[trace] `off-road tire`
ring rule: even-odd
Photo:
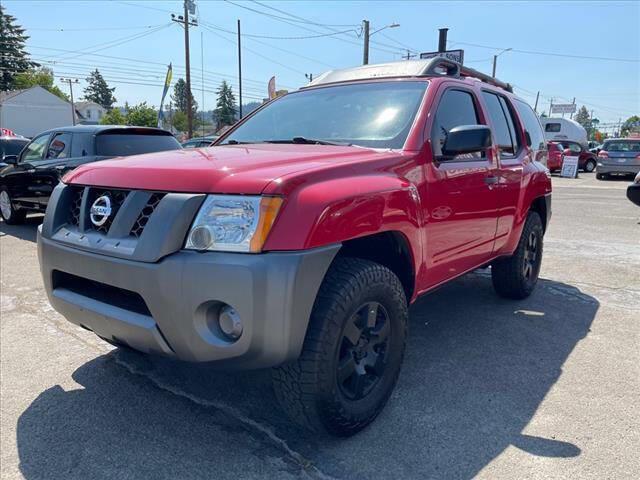
[[[272,375],[275,394],[283,408],[295,422],[310,430],[345,437],[357,433],[374,420],[384,407],[397,381],[404,354],[408,320],[407,300],[402,286],[397,276],[388,268],[368,260],[344,257],[336,259],[327,273],[317,295],[300,357],[295,361],[273,369]],[[353,362],[366,362],[369,357],[358,357],[355,351],[349,351],[343,359],[345,345],[350,346],[346,332],[352,324],[362,305],[375,305],[383,307],[379,311],[386,315],[389,327],[387,344],[382,347],[384,361],[376,380],[368,393],[361,398],[348,398],[346,386],[354,377],[345,377],[346,381],[339,382],[338,367],[349,361],[348,354],[353,354]],[[379,368],[377,364],[372,371],[377,372]],[[362,318],[368,324],[370,318]],[[381,355],[372,353],[371,358]],[[381,313],[376,316],[379,322]]]
[[[595,160],[591,159],[589,159],[585,164],[583,170],[583,171],[587,173],[591,173],[595,171],[597,165]]]
[[[13,204],[8,189],[4,186],[0,186],[0,195],[6,195],[6,198],[8,198],[9,206],[9,214],[5,215],[4,209],[0,209],[0,215],[5,223],[12,225],[23,224],[26,217],[26,211],[16,209]]]
[[[512,256],[498,259],[492,263],[492,283],[497,294],[503,297],[511,299],[523,299],[528,297],[533,291],[536,286],[542,260],[543,248],[543,225],[539,213],[531,211],[528,215],[516,250]],[[532,244],[532,237],[535,241],[535,250]],[[535,259],[531,258],[535,253]]]

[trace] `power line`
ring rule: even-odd
[[[28,31],[40,31],[61,32],[84,31],[91,31],[130,30],[134,30],[149,29],[164,25],[163,24],[159,24],[157,25],[134,26],[124,27],[97,27],[75,28],[41,28],[23,27]]]
[[[527,54],[559,57],[594,60],[613,61],[633,63],[639,63],[640,60],[636,59],[627,59],[607,57],[577,55],[552,52],[546,52],[526,50],[512,48],[510,51]],[[495,47],[459,41],[451,44],[457,44],[471,46],[493,50],[505,50],[501,47]]]

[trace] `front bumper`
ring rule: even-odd
[[[614,164],[605,164],[599,162],[597,166],[596,172],[602,174],[623,174],[634,175],[640,172],[640,165],[626,165],[622,164],[618,165]]]
[[[273,366],[298,357],[301,350],[315,297],[326,272],[340,247],[336,245],[306,251],[253,254],[178,251],[154,263],[149,263],[107,256],[72,248],[43,237],[38,231],[38,254],[47,295],[53,307],[71,322],[91,330],[101,337],[149,353],[158,353],[189,361],[202,362],[217,362],[228,367],[257,368]],[[222,305],[229,305],[235,309],[243,323],[243,334],[233,343],[220,331],[217,317]]]
[[[640,206],[640,183],[636,183],[629,185],[627,189],[627,196],[630,201],[639,206]]]

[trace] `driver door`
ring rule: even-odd
[[[50,134],[47,133],[36,137],[22,150],[17,164],[13,166],[13,169],[5,174],[5,182],[12,198],[18,203],[30,208],[39,208],[39,198],[33,186],[37,165],[43,161]]]

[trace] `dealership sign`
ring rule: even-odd
[[[428,52],[420,54],[420,59],[429,59],[439,57],[443,57],[456,62],[463,64],[464,54],[464,50],[459,49],[457,50],[452,50],[441,52]]]
[[[552,104],[551,109],[551,113],[558,113],[563,114],[567,113],[571,114],[576,112],[576,104]]]

